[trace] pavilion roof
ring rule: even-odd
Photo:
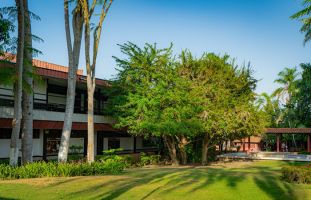
[[[267,128],[266,130],[266,134],[311,134],[311,128]]]

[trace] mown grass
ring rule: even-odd
[[[175,168],[171,167],[162,167],[134,169],[126,170],[122,175],[114,176],[95,176],[64,178],[47,178],[29,179],[0,181],[0,199],[127,199],[199,199],[219,199],[223,200],[228,199],[243,199],[262,200],[267,199],[280,200],[311,199],[311,185],[298,184],[294,184],[283,182],[280,178],[280,170],[282,166],[289,165],[302,165],[308,163],[299,163],[276,161],[256,161],[252,162],[238,162],[223,164],[219,164],[206,167],[194,167],[194,166]]]

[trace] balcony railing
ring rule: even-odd
[[[33,106],[35,110],[42,110],[58,112],[65,112],[66,106],[65,104],[53,103],[49,102],[45,99],[38,98],[34,98],[34,102]],[[13,91],[10,89],[4,88],[0,88],[0,106],[7,107],[14,107],[14,99],[13,95],[7,94],[1,94],[1,90],[4,91]],[[85,114],[87,113],[87,108],[83,106],[81,106],[75,105],[74,109],[74,113]],[[102,105],[104,105],[99,109],[100,108],[94,106],[94,114],[97,115],[104,115],[104,108],[106,105],[105,101]],[[61,96],[57,95],[52,95],[51,94],[47,95],[47,99],[54,97],[54,98],[58,98]],[[42,96],[46,97],[46,94],[38,93],[34,93],[34,96]],[[64,97],[65,96],[61,97],[64,98]]]

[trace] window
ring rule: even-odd
[[[144,138],[142,142],[142,146],[145,147],[156,147],[157,145],[157,143],[156,138],[150,138],[146,139]]]
[[[120,148],[120,139],[116,138],[108,138],[108,149],[116,149]]]
[[[11,139],[12,129],[10,128],[0,128],[0,139]],[[33,132],[33,139],[39,139],[40,137],[40,130],[38,129],[34,129]],[[20,134],[19,138],[21,139],[21,131]]]
[[[6,128],[0,128],[0,139],[11,139],[11,137],[12,129]]]

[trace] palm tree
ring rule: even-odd
[[[303,24],[300,30],[301,32],[305,34],[304,41],[304,46],[311,38],[311,0],[303,0],[303,2],[302,4],[304,8],[293,15],[291,17],[292,19],[296,19],[301,21]]]
[[[87,162],[93,162],[94,160],[94,102],[94,93],[96,85],[95,72],[97,57],[98,50],[103,24],[113,0],[107,0],[96,2],[98,1],[94,0],[91,6],[89,5],[89,1],[83,0],[82,5],[84,20],[84,29],[85,55],[87,78],[88,112],[88,135],[87,158]],[[93,31],[93,43],[92,50],[93,48],[92,60],[91,57],[90,51],[91,47],[91,37],[92,25],[91,20],[96,3],[102,3],[101,13],[97,24]]]
[[[32,55],[33,51],[32,46],[31,23],[30,16],[30,12],[28,8],[28,0],[23,0],[24,4],[24,17],[25,22],[24,27],[25,34],[24,55],[23,82],[29,87],[23,87],[22,98],[23,99],[22,106],[22,160],[21,158],[22,164],[27,164],[25,163],[33,162],[33,72],[34,74],[32,63]]]
[[[278,74],[279,78],[274,81],[275,82],[281,85],[282,86],[278,88],[274,91],[273,95],[277,97],[278,100],[282,99],[285,106],[283,113],[283,116],[285,116],[287,126],[291,128],[295,126],[294,119],[291,114],[292,112],[292,107],[293,105],[292,98],[298,91],[298,86],[297,88],[298,82],[297,77],[299,74],[296,68],[286,68]],[[294,134],[292,134],[292,138],[295,145],[295,147],[297,147],[296,145],[295,138]]]
[[[293,95],[297,93],[297,77],[299,74],[296,68],[285,68],[283,71],[279,72],[278,77],[274,82],[280,84],[281,86],[274,91],[273,96],[276,96],[278,100],[284,101],[283,102],[286,106],[287,105],[289,104],[291,99],[292,99]]]
[[[10,165],[15,166],[18,164],[18,155],[19,151],[18,146],[18,142],[21,124],[22,114],[22,91],[23,69],[24,48],[25,34],[25,30],[24,32],[25,25],[24,20],[25,16],[24,9],[24,4],[23,0],[16,0],[16,4],[18,11],[18,48],[16,62],[16,80],[17,80],[14,85],[14,113],[12,123],[12,133],[10,147]]]
[[[68,76],[68,81],[66,103],[66,107],[64,121],[60,146],[58,156],[58,162],[65,162],[67,161],[69,146],[69,141],[71,132],[75,98],[76,80],[77,73],[79,62],[80,53],[82,37],[83,27],[83,21],[82,10],[80,1],[77,2],[75,7],[73,10],[72,21],[76,22],[71,24],[72,28],[70,30],[69,10],[69,6],[70,0],[64,0],[64,7],[65,27],[67,44],[68,56],[69,63]],[[74,32],[71,34],[71,30]]]

